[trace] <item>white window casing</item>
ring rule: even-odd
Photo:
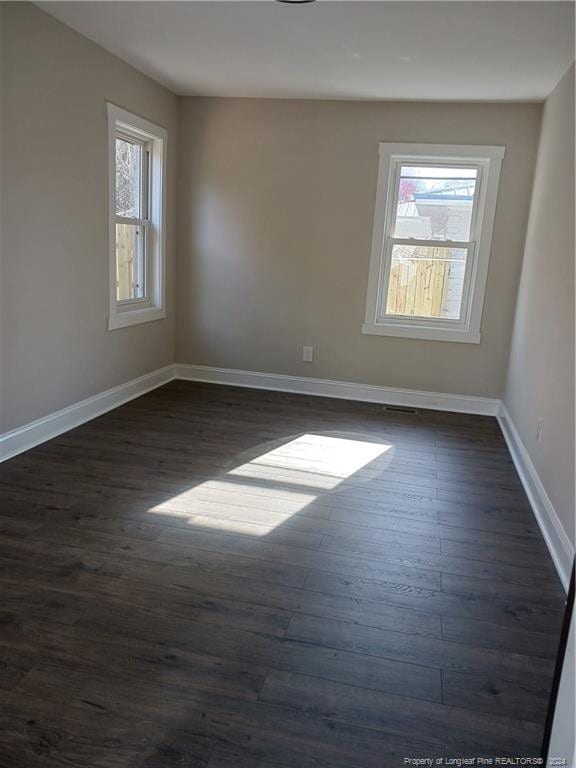
[[[379,148],[379,165],[365,321],[361,332],[368,334],[458,342],[479,343],[481,339],[480,328],[488,271],[501,164],[504,156],[505,148],[500,146],[478,146],[380,143]],[[412,165],[461,170],[476,174],[468,240],[461,241],[436,238],[423,234],[423,239],[398,235],[397,228],[399,190],[401,169]],[[394,246],[455,249],[466,255],[462,262],[461,277],[456,279],[458,301],[453,301],[453,306],[460,306],[456,317],[445,317],[387,312],[388,290],[392,267],[392,255]]]
[[[113,104],[107,103],[108,163],[108,189],[109,309],[108,330],[114,330],[128,326],[161,319],[166,316],[165,295],[165,218],[167,133],[165,129],[152,123]],[[140,148],[141,163],[140,170],[139,209],[137,217],[118,214],[116,196],[116,139],[131,143]],[[138,257],[135,264],[136,278],[141,295],[122,299],[118,297],[117,278],[116,224],[134,227],[134,232],[138,239],[135,247]]]

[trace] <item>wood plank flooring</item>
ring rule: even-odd
[[[404,765],[404,757],[538,756],[564,606],[564,595],[495,419],[436,412],[397,414],[375,405],[175,381],[0,466],[0,768],[391,768]],[[356,449],[373,457],[347,472],[345,465]],[[332,466],[334,445],[343,464],[336,479]]]

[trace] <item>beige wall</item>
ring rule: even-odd
[[[543,484],[570,538],[574,542],[574,206],[574,66],[546,101],[517,305],[508,376],[504,401]],[[536,441],[537,418],[544,418],[541,442]]]
[[[0,431],[6,431],[174,361],[174,330],[173,273],[176,146],[178,102],[173,94],[29,3],[4,3],[4,99],[3,120],[4,204],[2,309],[5,323],[5,345],[1,369],[3,396]],[[106,100],[114,102],[169,129],[167,261],[168,267],[168,319],[110,332],[106,330],[108,306]]]
[[[178,211],[177,361],[183,362],[471,395],[500,397],[503,389],[541,115],[541,105],[393,103],[184,98],[180,100]],[[506,145],[480,345],[426,341],[361,335],[365,306],[379,141],[403,141]],[[302,344],[316,345],[316,360],[312,365],[300,362]]]
[[[0,431],[5,431],[174,361],[337,379],[470,395],[500,396],[503,390],[541,113],[540,105],[386,103],[225,99],[178,99],[165,89],[29,3],[4,3],[4,81],[2,118],[4,170],[2,308],[6,343],[1,359]],[[364,311],[377,167],[377,145],[382,140],[506,145],[487,294],[480,346],[360,335]],[[108,99],[169,128],[168,319],[107,332],[107,240],[105,103]],[[177,328],[173,303],[176,191],[179,209],[177,304]],[[301,363],[301,344],[315,344],[315,363]],[[175,188],[178,111],[180,115],[179,180]],[[509,389],[514,386],[517,355],[513,354]]]

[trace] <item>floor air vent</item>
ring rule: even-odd
[[[383,406],[383,410],[389,412],[415,415],[419,414],[417,409],[408,407],[391,405]]]

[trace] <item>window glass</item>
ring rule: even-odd
[[[397,238],[412,238],[424,240],[469,241],[472,213],[477,180],[477,169],[462,167],[436,167],[428,165],[402,165],[399,182],[397,210],[393,236]]]
[[[116,291],[117,301],[127,301],[141,299],[145,297],[144,273],[143,262],[144,245],[142,241],[144,235],[143,228],[137,225],[116,223]]]
[[[428,318],[459,319],[461,310],[468,249],[397,244],[392,247],[392,255],[386,309],[386,314]]]
[[[123,217],[140,218],[141,214],[141,178],[142,156],[142,145],[117,137],[116,142],[116,214]]]

